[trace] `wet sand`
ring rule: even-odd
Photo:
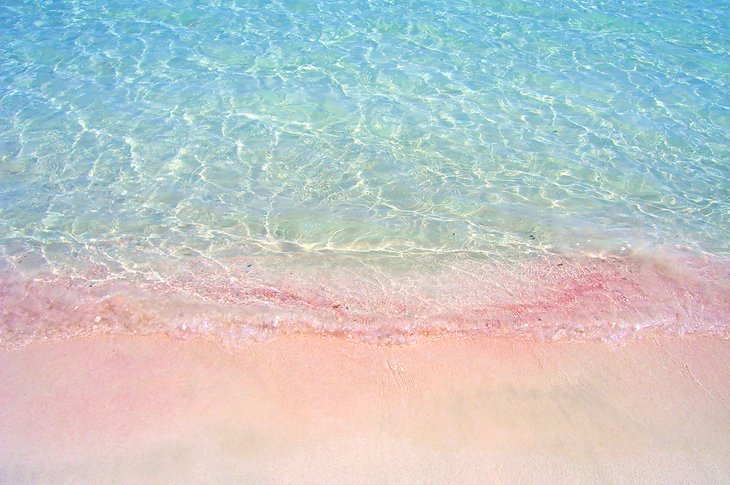
[[[160,336],[103,336],[34,343],[19,350],[0,352],[0,483],[235,483],[531,483],[562,482],[635,483],[639,482],[726,483],[730,480],[730,341],[716,338],[647,336],[617,344],[590,342],[535,343],[512,339],[448,337],[402,345],[371,344],[333,337],[288,336],[229,349],[205,340],[176,340]]]

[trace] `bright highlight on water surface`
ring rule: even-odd
[[[287,331],[316,331],[383,336],[456,332],[524,333],[544,337],[621,335],[648,327],[670,330],[727,333],[730,238],[730,33],[727,4],[707,1],[647,4],[638,2],[431,2],[217,2],[212,6],[194,3],[9,2],[0,7],[0,244],[3,256],[2,342],[8,345],[45,335],[98,331],[193,331],[240,338]],[[152,315],[142,308],[150,301],[176,308],[179,315]]]

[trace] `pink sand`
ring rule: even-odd
[[[159,336],[103,336],[34,343],[19,350],[0,352],[0,483],[52,482],[195,483],[245,482],[250,483],[476,483],[493,482],[728,483],[730,471],[730,341],[707,337],[664,337],[647,335],[618,345],[595,342],[539,343],[497,338],[423,338],[407,345],[372,344],[333,337],[285,336],[266,342],[249,342],[232,351],[207,340],[182,341]]]

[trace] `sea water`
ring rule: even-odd
[[[727,335],[730,314],[730,3],[712,0],[660,2],[616,1],[229,1],[8,1],[0,5],[0,339],[7,347],[40,338],[107,332],[210,335],[228,342],[292,332],[316,332],[366,338],[403,339],[414,335],[476,332],[544,338],[611,338],[647,329]]]

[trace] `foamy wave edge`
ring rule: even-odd
[[[658,255],[548,257],[504,265],[473,261],[447,265],[431,273],[422,271],[389,276],[382,268],[364,273],[332,270],[325,275],[249,269],[256,264],[249,259],[233,264],[224,271],[194,264],[163,279],[134,278],[91,274],[59,274],[49,271],[26,274],[8,258],[0,271],[0,348],[18,348],[35,341],[105,334],[161,334],[180,339],[206,337],[228,346],[290,334],[314,334],[402,345],[426,337],[485,335],[535,340],[597,340],[620,341],[645,332],[680,335],[697,334],[730,338],[730,264],[726,259],[674,253]]]

